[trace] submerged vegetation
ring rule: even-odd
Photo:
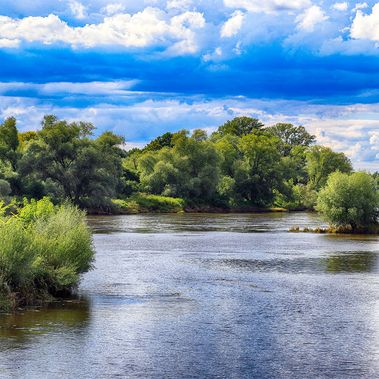
[[[11,204],[7,206],[2,205],[0,223],[0,310],[10,310],[20,306],[34,304],[48,300],[57,296],[68,295],[75,289],[79,282],[81,274],[91,269],[94,254],[92,246],[91,234],[86,224],[85,213],[73,205],[65,204],[55,206],[47,197],[37,201],[33,200],[29,201],[25,200],[21,207],[15,207]]]

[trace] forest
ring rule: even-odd
[[[20,202],[24,199],[41,199],[47,196],[57,205],[67,200],[90,213],[133,213],[153,211],[244,211],[275,208],[294,210],[314,209],[318,193],[326,184],[330,174],[337,171],[348,174],[353,171],[352,164],[345,154],[316,144],[316,138],[303,127],[285,123],[266,126],[257,119],[248,117],[237,117],[218,127],[216,131],[209,135],[202,129],[190,131],[184,129],[174,133],[168,132],[154,139],[143,148],[126,151],[123,138],[109,131],[99,135],[92,124],[85,122],[69,122],[48,114],[43,119],[39,131],[18,132],[16,118],[7,118],[0,126],[0,197],[4,203]],[[377,183],[378,177],[376,173],[371,176]]]

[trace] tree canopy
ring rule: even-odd
[[[378,222],[379,200],[377,186],[373,177],[367,173],[359,172],[349,174],[338,172],[330,174],[325,187],[320,192],[318,196],[317,205],[316,209],[323,214],[328,221],[333,225],[340,226],[350,225],[353,231],[360,227],[366,227]]]
[[[315,145],[315,138],[303,126],[281,123],[266,127],[259,120],[249,117],[237,117],[223,124],[210,136],[202,129],[168,132],[156,137],[142,149],[123,150],[123,137],[108,132],[98,135],[93,125],[85,122],[71,122],[49,115],[44,118],[38,131],[18,132],[15,118],[6,119],[0,126],[0,198],[13,196],[39,199],[47,195],[58,203],[68,199],[81,207],[93,209],[107,209],[115,198],[124,199],[140,193],[181,198],[188,204],[215,206],[225,208],[260,207],[278,206],[293,209],[314,208],[318,192],[326,185],[329,175],[336,171],[348,173],[352,171],[351,161],[342,153],[333,151],[327,147]]]

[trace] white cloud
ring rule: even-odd
[[[331,105],[312,104],[305,101],[266,100],[232,97],[225,99],[203,99],[199,97],[181,97],[177,95],[161,94],[159,99],[152,100],[151,94],[135,93],[134,101],[130,102],[133,92],[126,90],[133,85],[129,83],[113,82],[109,83],[51,83],[39,84],[38,90],[50,94],[59,94],[66,89],[68,98],[73,93],[84,93],[92,91],[91,86],[102,89],[92,95],[97,98],[96,105],[87,107],[71,107],[72,100],[65,105],[57,106],[32,97],[24,98],[18,97],[0,96],[0,119],[11,116],[16,116],[20,130],[39,129],[43,114],[55,114],[59,117],[71,120],[84,120],[94,123],[100,132],[110,130],[125,136],[128,141],[134,143],[148,140],[167,131],[176,131],[186,125],[187,129],[203,128],[209,130],[223,124],[226,120],[245,115],[259,118],[268,126],[282,121],[305,126],[309,132],[317,136],[317,143],[331,147],[335,151],[345,152],[353,161],[355,168],[375,170],[379,170],[379,104]],[[100,102],[97,97],[99,95],[108,94],[110,99],[118,99],[120,104],[109,103],[106,96]],[[14,86],[18,83],[3,83],[2,86]],[[19,83],[20,91],[27,84]],[[129,98],[124,101],[126,91]]]
[[[313,5],[313,6],[304,11],[303,13],[298,16],[297,16],[296,20],[298,29],[308,32],[312,32],[315,28],[316,25],[328,19],[328,18],[323,11],[319,6]]]
[[[379,2],[373,6],[371,14],[366,15],[362,11],[358,10],[354,19],[350,30],[350,34],[352,38],[357,39],[365,39],[375,41],[379,41]]]
[[[168,0],[166,6],[167,9],[173,9],[186,10],[190,8],[192,4],[192,0]]]
[[[244,9],[251,12],[262,13],[270,13],[280,11],[286,11],[297,10],[305,8],[311,4],[310,0],[224,0],[224,5],[227,7]]]
[[[332,8],[338,11],[346,11],[348,8],[348,3],[346,2],[341,2],[333,4]]]
[[[82,19],[86,17],[87,16],[86,11],[86,7],[81,3],[75,0],[69,0],[69,6],[72,13],[74,17],[78,19]]]
[[[32,42],[37,42],[45,44],[64,43],[76,47],[82,46],[88,48],[107,45],[109,46],[116,45],[128,48],[139,48],[156,45],[163,46],[169,46],[170,53],[181,54],[193,53],[197,51],[196,30],[203,28],[205,24],[204,16],[198,12],[187,12],[171,17],[165,12],[157,8],[147,7],[143,11],[133,14],[119,14],[104,18],[103,22],[96,24],[87,24],[81,27],[72,27],[55,15],[51,14],[46,17],[28,17],[21,19],[14,19],[0,15],[0,40],[9,47],[16,47],[21,41]]]
[[[357,10],[364,9],[368,8],[369,5],[365,2],[363,3],[357,3],[353,9],[352,10],[352,11],[354,14]]]
[[[109,4],[108,4],[104,7],[101,10],[102,13],[106,15],[111,16],[117,14],[122,13],[125,11],[125,7],[123,4],[119,3],[111,3]]]
[[[103,82],[96,81],[90,82],[62,82],[36,83],[12,82],[0,82],[0,96],[9,93],[7,92],[28,91],[32,91],[41,95],[78,95],[101,96],[107,95],[118,96],[123,96],[132,93],[135,95],[138,93],[129,91],[140,81],[137,80],[121,81]]]
[[[235,11],[232,15],[223,25],[220,33],[221,37],[226,38],[234,36],[239,32],[242,26],[244,19],[245,16],[243,12],[239,11]]]
[[[14,39],[0,38],[0,48],[16,48],[19,46],[20,42],[20,40],[16,39]]]

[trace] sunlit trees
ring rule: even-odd
[[[325,186],[320,192],[318,196],[317,205],[316,209],[325,216],[325,217],[333,226],[350,226],[354,232],[358,228],[364,228],[369,226],[378,222],[379,197],[375,181],[369,174],[361,172],[350,174],[335,172],[330,175]]]
[[[333,152],[330,148],[322,146],[313,146],[308,151],[306,155],[306,169],[307,171],[309,184],[313,189],[318,190],[325,185],[329,175],[335,171],[339,171],[343,173],[350,173],[352,170],[352,166],[350,161],[345,154]]]
[[[70,123],[59,120],[54,116],[46,116],[43,121],[41,130],[38,134],[38,138],[32,140],[28,145],[20,162],[21,170],[26,178],[30,177],[44,181],[54,196],[69,199],[76,204],[86,206],[90,203],[100,206],[105,197],[114,196],[121,173],[121,161],[122,153],[118,146],[124,140],[108,132],[93,141],[90,137],[94,128],[90,123]]]
[[[243,116],[241,117],[236,117],[219,127],[216,133],[222,136],[229,134],[241,137],[249,134],[256,130],[263,128],[264,124],[257,119],[249,117]]]

